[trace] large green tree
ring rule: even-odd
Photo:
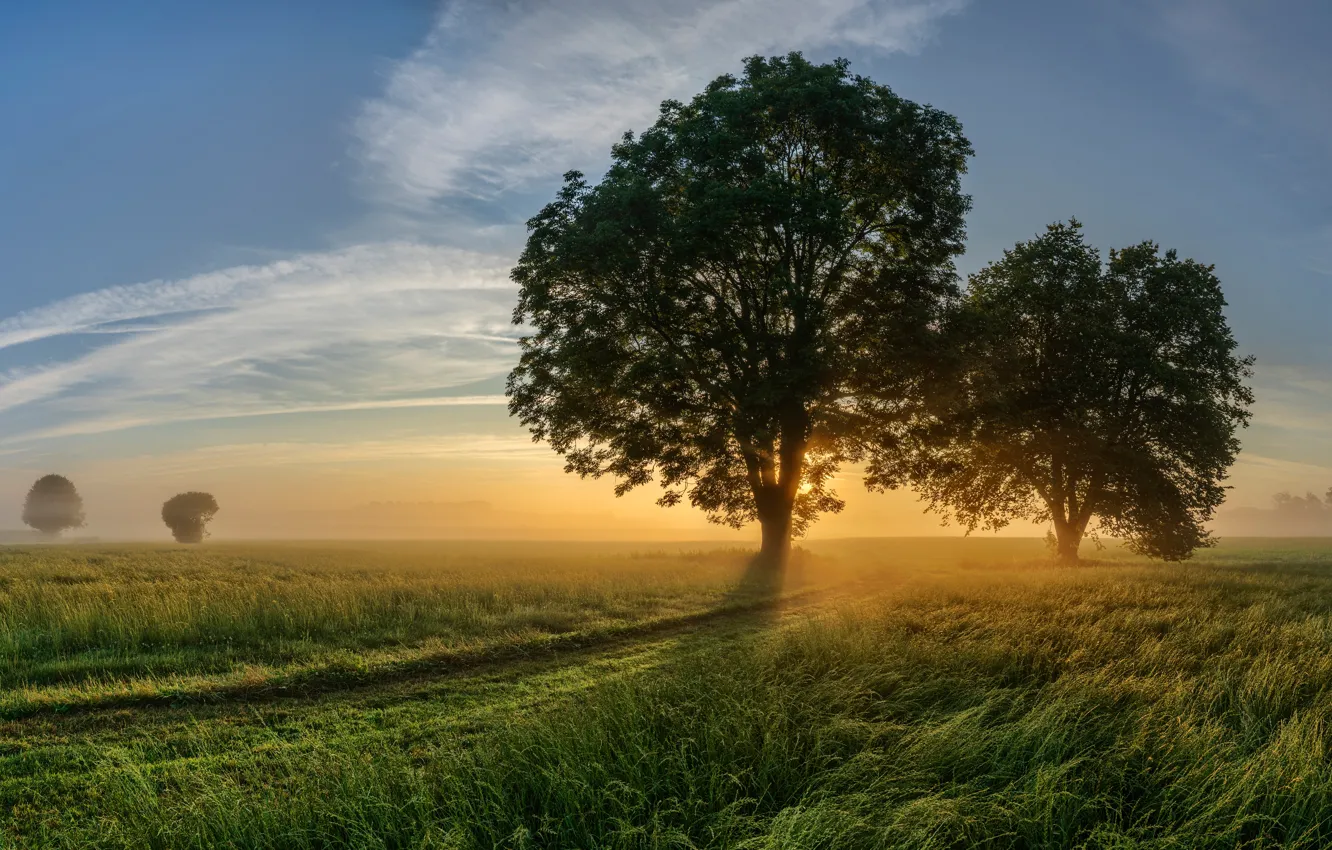
[[[658,479],[666,506],[686,499],[715,521],[737,527],[756,519],[762,526],[762,557],[778,565],[797,534],[820,513],[843,505],[827,484],[840,463],[855,457],[867,423],[903,416],[916,400],[934,323],[957,287],[951,259],[961,251],[968,200],[959,186],[971,148],[952,115],[902,99],[886,87],[849,73],[845,60],[818,66],[795,54],[746,60],[743,77],[721,76],[688,104],[667,101],[653,127],[614,146],[610,171],[595,187],[571,172],[557,198],[529,222],[529,241],[511,277],[522,287],[514,321],[531,327],[508,383],[511,412],[566,459],[567,472],[617,478],[617,494]]]
[[[1249,420],[1251,358],[1240,357],[1224,314],[1225,300],[1213,267],[1184,259],[1149,242],[1109,253],[1108,263],[1084,239],[1079,223],[1052,224],[1043,236],[1018,245],[970,279],[968,292],[950,323],[954,339],[955,390],[915,434],[914,451],[904,452],[895,440],[870,463],[870,484],[891,485],[910,479],[932,507],[954,516],[968,528],[1000,528],[1016,518],[1052,523],[1060,558],[1074,561],[1089,526],[1124,540],[1138,552],[1172,561],[1212,544],[1204,525],[1225,496],[1224,478],[1240,447],[1235,432]]]

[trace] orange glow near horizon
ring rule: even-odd
[[[336,412],[188,425],[186,439],[172,447],[155,432],[131,430],[89,441],[82,455],[43,454],[0,472],[0,531],[22,529],[19,515],[25,491],[39,475],[54,472],[70,476],[84,497],[88,522],[84,534],[107,538],[170,539],[158,515],[163,501],[178,492],[201,489],[215,494],[222,508],[211,527],[215,539],[264,538],[392,538],[471,537],[609,540],[696,540],[748,546],[758,543],[757,526],[736,530],[708,523],[702,513],[687,506],[664,509],[655,504],[661,491],[653,484],[616,499],[611,479],[585,480],[563,472],[563,460],[543,444],[536,444],[500,404],[466,408]],[[847,504],[843,513],[823,516],[811,529],[809,538],[958,535],[964,531],[925,511],[912,492],[867,493],[855,468],[844,468],[833,485]],[[1324,492],[1332,481],[1332,471],[1244,452],[1232,472],[1229,506],[1268,507],[1275,491]],[[1043,536],[1044,526],[1017,522],[1000,532],[1004,536]],[[389,502],[408,504],[398,511],[367,505]]]

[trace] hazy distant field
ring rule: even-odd
[[[1101,566],[1049,567],[1038,541],[879,540],[813,544],[775,598],[744,580],[744,553],[561,544],[309,544],[0,548],[0,847],[488,848],[493,847],[1322,847],[1332,841],[1332,541],[1234,541],[1186,565],[1148,565],[1112,551]]]

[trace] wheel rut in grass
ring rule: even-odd
[[[400,684],[496,671],[519,664],[571,661],[592,657],[641,640],[691,632],[721,624],[781,616],[814,607],[831,595],[828,589],[813,589],[771,598],[733,601],[717,608],[626,625],[552,636],[541,640],[473,650],[445,650],[426,653],[416,657],[383,662],[365,669],[333,665],[314,667],[259,681],[241,680],[192,689],[164,690],[147,693],[98,693],[85,700],[63,701],[37,698],[17,701],[0,708],[0,719],[12,722],[39,715],[65,716],[135,709],[172,708],[233,702],[248,703],[311,699],[330,694],[364,692]]]
[[[692,654],[711,650],[754,632],[745,618],[732,618],[695,631],[681,630],[544,660],[525,660],[450,676],[406,680],[377,688],[328,693],[309,699],[197,703],[144,710],[88,711],[65,714],[44,713],[0,724],[0,811],[27,795],[30,782],[40,779],[47,789],[79,789],[89,780],[90,765],[115,767],[128,757],[142,769],[201,769],[212,761],[233,772],[241,762],[258,770],[272,758],[287,759],[333,745],[406,751],[420,744],[468,738],[520,716],[545,711],[592,688],[639,675]],[[117,754],[109,760],[104,755],[108,746]]]

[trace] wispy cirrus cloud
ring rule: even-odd
[[[609,145],[628,129],[641,130],[653,121],[662,99],[688,97],[717,74],[738,71],[741,58],[756,53],[847,48],[876,52],[913,50],[929,37],[939,19],[964,7],[965,0],[684,0],[671,3],[640,0],[525,0],[504,4],[480,1],[451,3],[425,44],[392,72],[384,96],[368,104],[355,129],[379,197],[392,203],[421,208],[454,198],[493,199],[507,191],[550,180],[568,169],[604,163]]]
[[[98,434],[163,423],[179,423],[304,414],[402,410],[414,409],[506,405],[508,398],[499,394],[449,395],[403,398],[375,399],[357,401],[280,405],[267,408],[251,406],[233,410],[210,407],[172,411],[170,417],[134,415],[118,418],[111,416],[71,422],[0,439],[0,445],[74,436]],[[20,449],[0,449],[0,455],[21,453]]]
[[[367,286],[365,278],[382,269],[384,281],[368,284],[377,292],[435,288],[447,277],[449,289],[507,288],[507,259],[458,250],[441,249],[422,245],[390,244],[355,246],[336,252],[300,255],[270,264],[234,267],[179,280],[161,280],[104,289],[68,298],[0,320],[0,349],[48,337],[87,332],[127,332],[158,329],[160,325],[114,326],[131,320],[160,319],[273,301],[295,301]]]
[[[388,243],[304,256],[268,265],[237,268],[178,281],[159,281],[75,296],[0,322],[0,349],[41,339],[94,331],[116,322],[155,320],[148,330],[137,330],[70,360],[10,371],[0,389],[0,414],[8,423],[6,442],[94,433],[153,423],[275,414],[478,402],[475,396],[450,401],[447,390],[504,374],[512,361],[517,330],[510,323],[513,296],[505,259],[444,247]]]

